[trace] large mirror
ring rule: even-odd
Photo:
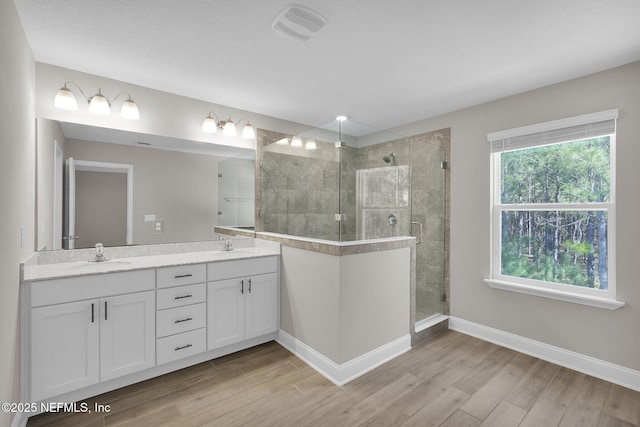
[[[111,246],[188,242],[213,240],[215,225],[253,227],[253,206],[251,202],[254,193],[255,151],[231,146],[184,140],[55,121],[46,119],[37,119],[37,249],[42,250],[92,247],[98,242]],[[228,206],[221,206],[220,191],[224,203],[235,205],[236,209],[231,216]],[[218,182],[220,174],[227,182],[219,192]]]

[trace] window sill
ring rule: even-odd
[[[615,310],[625,306],[624,302],[606,298],[583,294],[543,288],[495,279],[484,279],[485,283],[492,288],[532,295],[540,297],[558,300],[600,308],[611,310]]]

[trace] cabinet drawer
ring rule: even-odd
[[[164,338],[158,339],[156,344],[157,364],[159,365],[203,352],[206,350],[206,330],[204,328],[175,335]]]
[[[277,272],[278,262],[278,256],[271,256],[269,257],[263,257],[248,259],[210,263],[207,266],[207,281],[214,281],[240,277],[244,277],[268,273]]]
[[[176,334],[204,327],[206,326],[206,303],[191,305],[186,306],[157,311],[156,316],[156,332],[158,338]]]
[[[206,281],[206,268],[205,264],[196,264],[192,265],[158,268],[157,271],[157,288],[164,288],[174,286],[202,283]]]
[[[55,279],[31,283],[31,307],[57,304],[131,293],[151,290],[155,289],[155,275],[153,269],[94,275],[70,278]]]
[[[157,302],[156,306],[158,310],[160,310],[194,304],[204,302],[206,301],[206,285],[203,283],[199,283],[201,284],[181,286],[171,288],[159,289],[157,292]]]

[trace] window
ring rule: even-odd
[[[487,283],[493,287],[610,308],[619,308],[623,303],[615,301],[615,249],[613,243],[615,235],[615,131],[617,110],[602,112],[489,134],[488,138],[491,143],[492,185],[492,271]]]

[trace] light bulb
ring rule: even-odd
[[[204,120],[202,126],[202,131],[206,133],[217,133],[217,129],[218,129],[217,123],[210,113]]]
[[[58,91],[54,99],[54,107],[65,110],[74,110],[72,111],[78,110],[78,105],[75,97],[69,89],[65,86]]]
[[[311,139],[307,141],[305,145],[305,149],[308,150],[312,151],[317,149],[317,145],[315,141],[316,140]]]
[[[137,106],[134,101],[129,97],[124,103],[121,108],[121,117],[128,119],[137,120],[140,118],[139,111]]]
[[[106,115],[110,115],[110,106],[108,100],[103,96],[99,90],[98,94],[94,95],[89,102],[89,111],[95,114]]]
[[[247,139],[254,139],[256,136],[255,129],[249,123],[243,127],[242,134],[242,138]]]
[[[291,141],[291,145],[292,147],[299,148],[303,146],[302,141],[302,139],[298,136],[294,136]]]
[[[235,125],[229,116],[227,120],[224,124],[223,127],[223,134],[229,136],[236,136],[237,134]]]

